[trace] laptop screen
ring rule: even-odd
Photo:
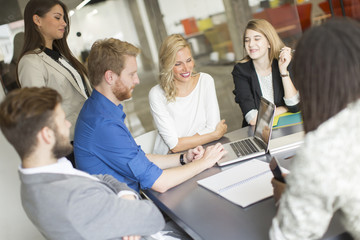
[[[264,98],[262,97],[260,102],[260,106],[258,111],[258,115],[255,130],[255,137],[262,140],[266,145],[267,147],[269,142],[271,134],[273,119],[275,112],[275,105]]]

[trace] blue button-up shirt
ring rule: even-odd
[[[141,148],[136,143],[124,122],[126,115],[123,111],[123,105],[117,106],[103,95],[94,89],[91,96],[86,101],[80,113],[75,127],[74,150],[77,168],[92,174],[110,174],[122,182],[126,183],[135,190],[151,188],[154,183],[163,172],[160,168],[148,160]]]

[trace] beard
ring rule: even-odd
[[[58,129],[57,128],[54,132],[55,134],[56,142],[54,146],[53,147],[52,152],[55,158],[59,159],[68,155],[73,152],[73,147],[70,142],[69,138],[59,133]]]
[[[124,86],[120,81],[117,81],[115,85],[112,89],[113,94],[114,94],[119,101],[122,101],[128,99],[132,97],[132,88],[129,89]]]

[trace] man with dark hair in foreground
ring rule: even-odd
[[[5,136],[21,157],[21,165],[19,169],[21,184],[21,197],[23,207],[28,216],[42,234],[48,239],[121,239],[125,240],[135,239],[156,233],[164,227],[164,221],[161,214],[154,204],[146,200],[139,200],[138,194],[123,183],[119,182],[110,175],[91,175],[73,168],[70,162],[64,157],[73,150],[69,140],[70,129],[71,123],[66,120],[64,111],[61,106],[61,97],[56,91],[49,88],[22,88],[11,92],[0,105],[0,127]]]

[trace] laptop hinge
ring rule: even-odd
[[[262,146],[262,147],[265,151],[267,146],[265,143],[262,139],[256,136],[254,136],[254,139],[256,143],[260,146]]]

